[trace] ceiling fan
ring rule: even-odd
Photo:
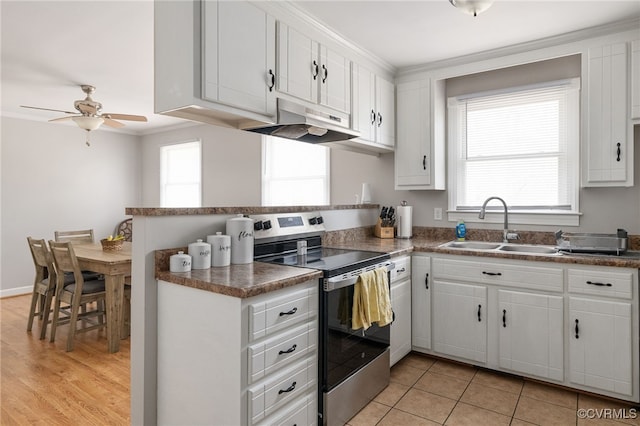
[[[90,85],[80,85],[82,91],[86,94],[86,98],[82,100],[75,100],[74,105],[76,112],[45,108],[21,105],[21,107],[35,109],[60,112],[73,115],[57,118],[48,121],[53,122],[72,120],[81,128],[89,132],[97,129],[103,124],[110,127],[117,128],[121,128],[125,124],[115,120],[147,122],[147,118],[143,116],[117,113],[102,113],[102,104],[93,100],[91,96],[95,92],[95,87]],[[90,145],[89,140],[89,133],[87,133],[87,145]]]

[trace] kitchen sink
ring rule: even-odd
[[[507,252],[522,253],[547,254],[555,254],[559,252],[555,248],[546,246],[526,245],[516,245],[518,244],[510,245],[506,245],[506,244],[499,247],[498,250]]]
[[[545,255],[562,255],[555,247],[540,245],[533,245],[519,244],[503,243],[476,241],[452,241],[439,246],[443,248],[469,250],[483,252],[500,252],[518,254]]]
[[[500,244],[496,243],[489,242],[469,241],[454,241],[445,244],[444,246],[452,248],[457,248],[475,250],[491,250],[500,247]]]

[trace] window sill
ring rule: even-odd
[[[579,226],[580,216],[583,214],[579,212],[568,212],[564,213],[554,212],[532,212],[508,211],[509,225],[538,225],[561,226]],[[484,219],[479,219],[479,210],[475,211],[448,211],[448,221],[452,222],[456,222],[461,219],[466,222],[471,223],[504,223],[504,213],[501,211],[487,211]]]

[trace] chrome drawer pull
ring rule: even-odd
[[[296,350],[297,346],[295,343],[291,348],[285,351],[281,350],[280,350],[278,354],[280,355],[284,354],[288,354],[291,353]]]
[[[294,307],[293,309],[287,312],[281,312],[280,311],[279,316],[289,315],[292,315],[296,313],[297,311],[297,307]]]
[[[290,387],[286,389],[282,390],[283,389],[279,390],[278,394],[287,393],[288,393],[294,390],[296,386],[296,382],[294,381]]]
[[[612,284],[610,283],[604,283],[598,282],[586,281],[586,284],[598,286],[601,286],[612,287]]]

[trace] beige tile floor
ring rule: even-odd
[[[640,425],[640,409],[636,412],[636,407],[619,401],[600,398],[512,376],[415,353],[411,353],[392,368],[390,385],[348,422],[348,426],[396,425],[400,426],[427,425],[467,425],[472,426],[493,425],[620,425],[627,424]]]

